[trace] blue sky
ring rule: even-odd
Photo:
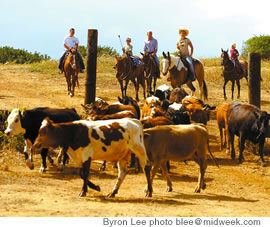
[[[112,1],[106,0],[47,0],[43,1],[31,0],[0,0],[0,26],[1,30],[0,41],[0,46],[11,46],[17,48],[22,48],[33,52],[37,51],[43,54],[47,54],[54,58],[58,58],[63,50],[63,39],[70,27],[74,27],[81,44],[87,45],[87,29],[98,29],[98,45],[108,45],[114,47],[119,53],[121,48],[118,37],[120,34],[123,40],[128,36],[131,37],[135,55],[142,50],[147,30],[152,29],[154,37],[158,39],[159,45],[159,55],[164,51],[175,52],[175,43],[179,37],[178,28],[188,28],[190,32],[189,37],[194,45],[194,57],[219,57],[221,48],[228,49],[234,41],[240,51],[244,41],[255,35],[270,34],[270,17],[268,0],[195,0],[137,0],[133,1],[123,0],[116,0]]]

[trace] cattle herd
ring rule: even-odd
[[[53,162],[49,150],[60,148],[58,159],[59,167],[61,171],[70,157],[80,169],[80,177],[84,180],[80,196],[86,196],[88,187],[100,192],[100,187],[89,180],[90,165],[92,160],[104,160],[101,170],[105,170],[106,160],[118,165],[118,178],[114,187],[108,196],[113,198],[117,193],[128,171],[128,166],[137,165],[137,171],[143,170],[145,174],[147,183],[145,191],[147,197],[151,197],[153,191],[152,184],[155,175],[160,168],[167,181],[167,192],[172,191],[172,183],[169,176],[169,161],[184,161],[193,160],[200,166],[200,172],[194,193],[206,188],[204,177],[207,166],[207,155],[208,153],[218,167],[218,164],[210,151],[208,131],[206,125],[210,118],[210,112],[216,109],[216,117],[221,139],[221,150],[225,147],[231,152],[231,159],[235,159],[234,139],[235,135],[239,137],[239,163],[243,162],[243,153],[246,139],[259,145],[260,163],[264,165],[263,149],[268,127],[269,117],[267,113],[252,105],[235,102],[231,104],[222,104],[216,107],[212,107],[196,97],[188,95],[183,88],[176,88],[172,90],[166,85],[161,85],[156,90],[154,94],[146,99],[142,111],[134,99],[130,97],[119,98],[119,102],[111,104],[97,97],[95,103],[83,106],[87,119],[81,120],[75,109],[67,109],[38,108],[22,111],[14,108],[8,117],[8,124],[5,133],[9,136],[24,134],[25,143],[24,152],[26,163],[29,168],[33,170],[33,153],[40,153],[42,158],[40,172],[47,171],[46,158]],[[223,129],[225,136],[225,144],[223,144]]]

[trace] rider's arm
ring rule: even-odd
[[[190,41],[189,45],[191,49],[191,53],[190,56],[194,55],[193,54],[193,50],[194,50],[192,43]]]
[[[77,43],[75,43],[76,48],[78,51],[78,48],[79,44]]]
[[[64,47],[68,50],[71,49],[65,44],[64,43]]]

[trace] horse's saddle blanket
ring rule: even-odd
[[[181,71],[182,67],[183,68],[187,71],[188,71],[188,63],[184,60],[186,59],[179,57],[181,56],[176,56],[174,60],[174,63],[177,69],[177,70]],[[192,61],[194,66],[200,62],[199,59],[195,58],[192,58]]]

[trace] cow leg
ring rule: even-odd
[[[47,157],[51,165],[53,166],[54,162],[50,155],[48,153]]]
[[[259,144],[259,149],[260,161],[262,166],[265,167],[264,157],[263,152],[264,147],[265,139],[264,139],[260,141]]]
[[[221,126],[219,126],[220,137],[221,141],[220,146],[220,150],[223,150],[223,130]]]
[[[207,164],[205,159],[203,158],[202,158],[198,160],[194,160],[199,164],[200,168],[200,172],[198,180],[198,183],[194,191],[196,193],[200,193],[201,188],[202,189],[204,190],[206,188],[206,184],[204,182],[204,175],[206,170]]]
[[[235,155],[234,142],[234,133],[230,131],[229,133],[230,137],[231,151],[231,159],[234,160],[235,159]]]
[[[88,160],[83,163],[83,167],[80,170],[80,176],[83,180],[84,181],[81,193],[80,192],[79,197],[83,197],[87,195],[86,194],[88,190],[87,191],[87,186],[97,191],[100,191],[100,187],[94,184],[90,181],[88,180],[90,168],[91,160],[91,158],[88,159]]]
[[[232,94],[231,98],[233,101],[234,97],[234,90],[235,82],[236,81],[232,80],[232,86],[231,88]]]
[[[28,139],[27,139],[23,142],[25,142],[24,149],[24,157],[25,155],[26,164],[31,170],[34,169],[34,166],[32,158],[32,151],[31,153],[32,142]],[[28,155],[28,151],[29,153],[31,155]]]
[[[67,148],[61,148],[57,158],[58,166],[57,170],[59,171],[63,171],[66,163],[69,158],[67,154]]]
[[[239,153],[240,151],[239,156],[239,163],[240,165],[243,161],[243,152],[245,148],[245,140],[244,136],[240,134],[239,140],[240,138],[239,149]]]
[[[223,88],[224,96],[224,100],[227,100],[226,93],[226,85],[228,81],[229,80],[224,80]]]
[[[106,167],[106,159],[102,164],[100,168],[99,167],[99,171],[105,171]]]
[[[130,158],[126,158],[126,159],[119,160],[118,163],[118,178],[116,183],[112,191],[112,192],[107,195],[109,197],[115,197],[116,193],[117,194],[120,187],[128,171],[127,167],[128,163],[128,159]]]
[[[144,169],[145,174],[145,176],[146,174],[147,184],[145,192],[146,193],[145,197],[152,197],[153,189],[152,190],[151,177],[151,167],[150,165],[146,165]]]
[[[41,153],[42,161],[41,166],[39,172],[41,173],[46,172],[47,164],[46,165],[46,160],[48,152],[48,149],[42,149]]]
[[[238,89],[238,94],[237,98],[240,99],[240,80],[237,80],[236,82]]]
[[[167,181],[167,189],[166,191],[168,192],[172,192],[172,183],[168,174],[167,165],[167,161],[162,163],[161,162],[161,166],[163,174]]]

